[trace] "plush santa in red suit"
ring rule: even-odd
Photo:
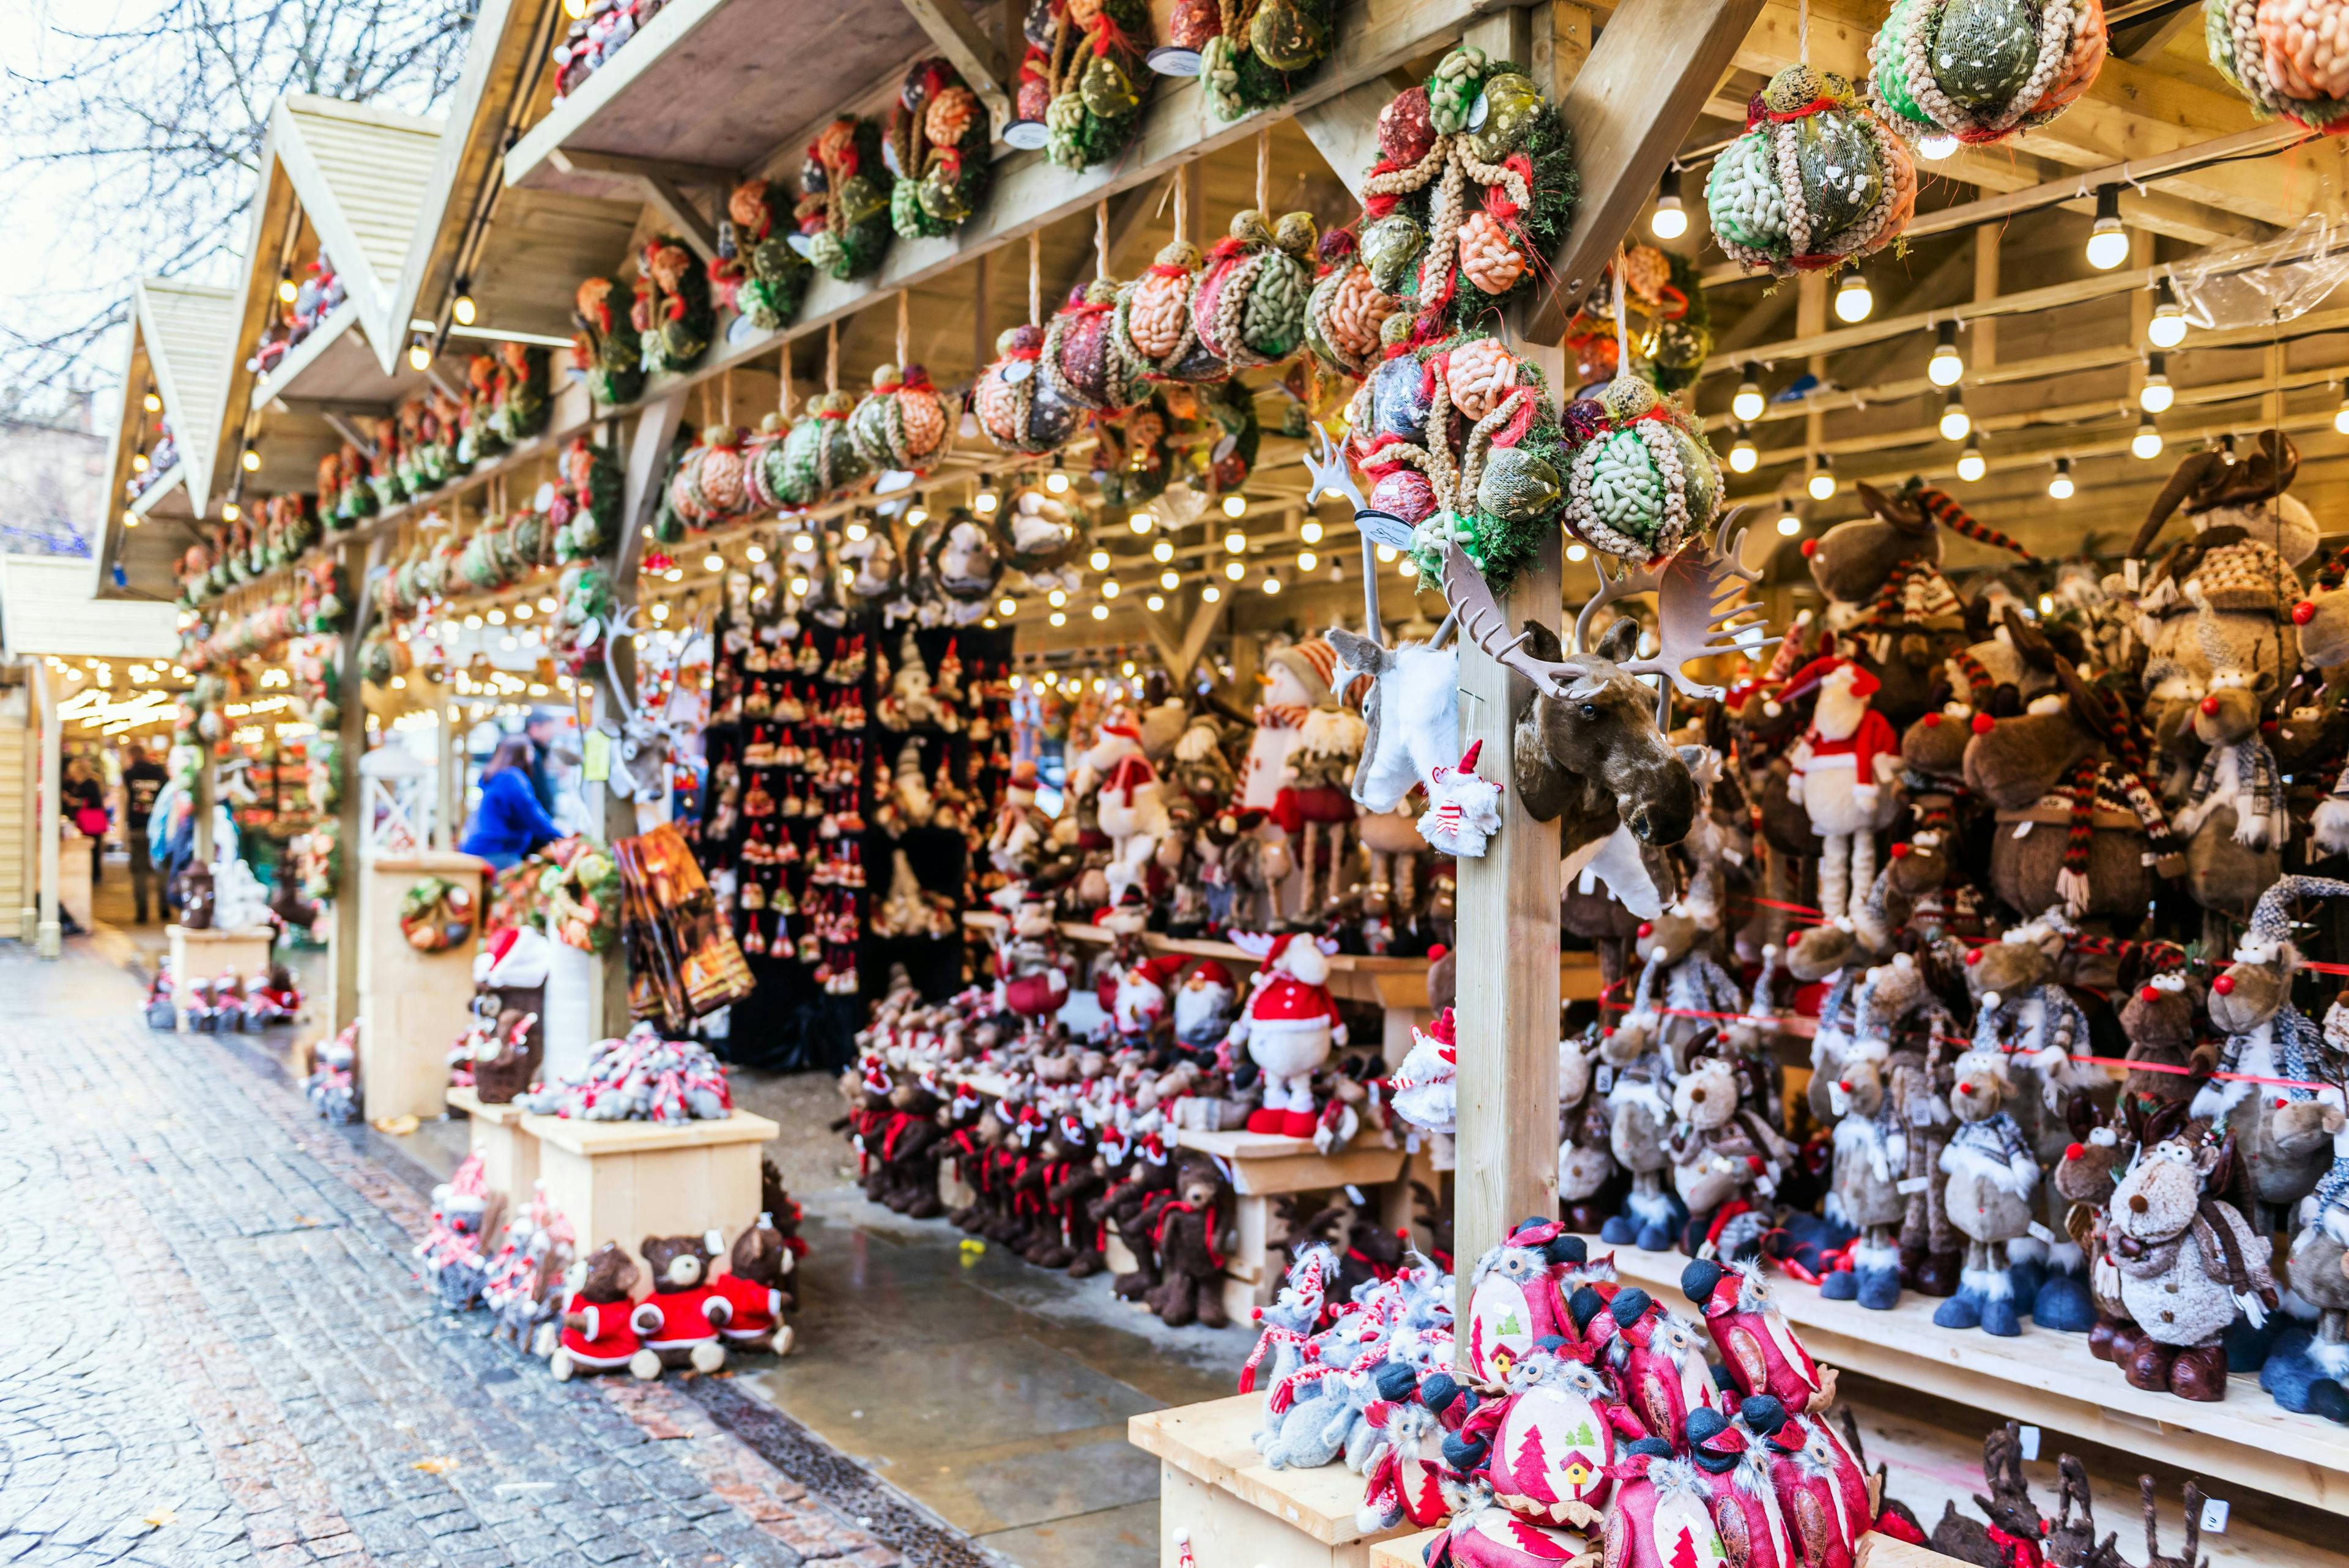
[[[1845,658],[1830,654],[1815,659],[1796,671],[1773,700],[1772,709],[1816,690],[1812,722],[1791,757],[1790,797],[1805,808],[1824,846],[1819,870],[1819,905],[1828,919],[1843,919],[1855,891],[1864,894],[1876,878],[1876,833],[1882,785],[1894,776],[1899,760],[1899,739],[1888,720],[1868,705],[1880,683],[1877,677]]]
[[[1311,1076],[1346,1040],[1346,1031],[1327,985],[1330,951],[1308,935],[1234,932],[1233,942],[1260,961],[1246,1006],[1226,1037],[1231,1044],[1243,1044],[1264,1074],[1263,1103],[1247,1123],[1250,1132],[1311,1137],[1317,1122]]]

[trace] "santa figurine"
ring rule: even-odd
[[[1143,886],[1156,843],[1172,829],[1157,774],[1145,753],[1140,730],[1125,715],[1100,725],[1095,744],[1081,754],[1068,792],[1075,796],[1094,793],[1096,822],[1112,842],[1112,857],[1105,875],[1112,891]]]
[[[1234,1018],[1236,988],[1230,971],[1220,961],[1211,959],[1197,963],[1174,991],[1171,1001],[1174,1036],[1180,1045],[1195,1056],[1209,1056],[1226,1038]]]
[[[1877,874],[1875,836],[1882,785],[1892,779],[1899,763],[1899,740],[1889,722],[1868,704],[1880,684],[1877,677],[1846,658],[1828,653],[1798,669],[1764,709],[1775,717],[1784,703],[1817,690],[1811,724],[1792,754],[1789,796],[1805,809],[1824,846],[1818,874],[1819,907],[1828,920],[1847,916],[1852,888],[1870,888]]]
[[[1247,1131],[1310,1139],[1318,1126],[1312,1075],[1346,1040],[1346,1031],[1327,985],[1330,954],[1336,947],[1299,933],[1270,935],[1235,931],[1232,941],[1261,962],[1251,981],[1247,1005],[1226,1036],[1231,1044],[1244,1045],[1263,1074],[1263,1105],[1248,1119]]]
[[[1125,967],[1118,976],[1109,1009],[1115,1035],[1121,1044],[1146,1044],[1167,1010],[1168,1000],[1166,988],[1184,961],[1178,957],[1162,954]]]
[[[998,898],[1009,909],[1006,929],[999,935],[995,961],[999,1006],[1019,1016],[1030,1030],[1040,1029],[1044,1019],[1059,1012],[1067,1000],[1071,961],[1064,952],[1050,896],[1041,890],[1008,888]]]

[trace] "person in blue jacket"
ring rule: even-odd
[[[533,792],[531,782],[532,743],[525,734],[510,734],[502,739],[480,774],[480,799],[472,826],[461,846],[463,852],[481,857],[496,869],[507,869],[526,855],[562,836]]]

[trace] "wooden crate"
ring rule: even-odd
[[[233,973],[249,980],[267,977],[274,930],[266,925],[240,930],[191,929],[173,923],[167,928],[170,966],[173,983],[175,1021],[179,1032],[189,1033],[188,988],[200,981],[213,981]]]
[[[2250,1375],[2231,1377],[2224,1401],[2203,1404],[2132,1388],[2115,1367],[2090,1355],[2085,1336],[2026,1327],[2018,1337],[1940,1328],[1930,1321],[1939,1301],[1909,1293],[1889,1312],[1823,1299],[1816,1290],[1781,1279],[1773,1295],[1818,1361],[1981,1409],[1988,1422],[2013,1419],[2131,1451],[2153,1452],[2170,1464],[2341,1514],[2349,1512],[2349,1429],[2313,1416],[2282,1410]],[[1613,1251],[1619,1276],[1685,1314],[1688,1306],[1678,1282],[1689,1260],[1678,1253],[1609,1246],[1591,1238],[1592,1256]]]
[[[473,992],[472,961],[475,944],[470,940],[440,952],[420,952],[405,939],[397,918],[402,899],[419,879],[436,876],[471,889],[480,913],[485,862],[471,856],[428,853],[374,859],[360,869],[358,1077],[365,1114],[371,1119],[441,1115],[446,1106],[449,1052],[468,1025]]]
[[[537,1141],[540,1179],[550,1204],[571,1220],[583,1253],[608,1241],[635,1255],[647,1236],[699,1235],[717,1229],[730,1241],[754,1222],[761,1208],[761,1150],[780,1130],[774,1121],[738,1110],[727,1119],[665,1123],[595,1121],[536,1115],[523,1116],[520,1131]],[[649,1294],[649,1276],[640,1280],[638,1294]]]
[[[447,1088],[446,1104],[450,1109],[461,1112],[469,1118],[469,1152],[481,1157],[486,1188],[507,1196],[509,1211],[528,1204],[540,1172],[538,1139],[521,1125],[527,1114],[512,1103],[484,1104],[471,1086]]]
[[[1254,1393],[1131,1417],[1128,1440],[1161,1460],[1160,1542],[1162,1568],[1174,1568],[1181,1552],[1174,1532],[1186,1531],[1191,1550],[1198,1564],[1299,1568],[1371,1568],[1373,1545],[1405,1534],[1401,1530],[1365,1535],[1355,1519],[1365,1482],[1340,1463],[1308,1470],[1277,1470],[1265,1464],[1247,1438],[1262,1419],[1263,1396]]]

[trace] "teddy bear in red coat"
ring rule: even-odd
[[[632,1367],[632,1359],[641,1353],[641,1341],[631,1323],[630,1297],[640,1275],[637,1266],[616,1243],[606,1243],[574,1265],[569,1282],[570,1292],[556,1347],[550,1355],[549,1370],[554,1378],[564,1381],[581,1372],[603,1372]]]
[[[705,1374],[717,1372],[725,1366],[726,1351],[719,1332],[731,1318],[730,1303],[715,1293],[709,1282],[709,1266],[719,1253],[721,1238],[713,1233],[704,1237],[646,1237],[639,1250],[653,1276],[654,1291],[631,1314],[630,1324],[643,1338],[643,1345],[629,1363],[631,1372],[639,1379],[657,1379],[665,1368],[689,1368]]]
[[[768,1211],[761,1213],[756,1224],[737,1238],[730,1255],[730,1272],[710,1282],[713,1300],[725,1307],[719,1334],[728,1345],[746,1349],[771,1349],[779,1355],[790,1354],[794,1339],[793,1330],[781,1319],[784,1309],[784,1281],[795,1266],[795,1253]]]

